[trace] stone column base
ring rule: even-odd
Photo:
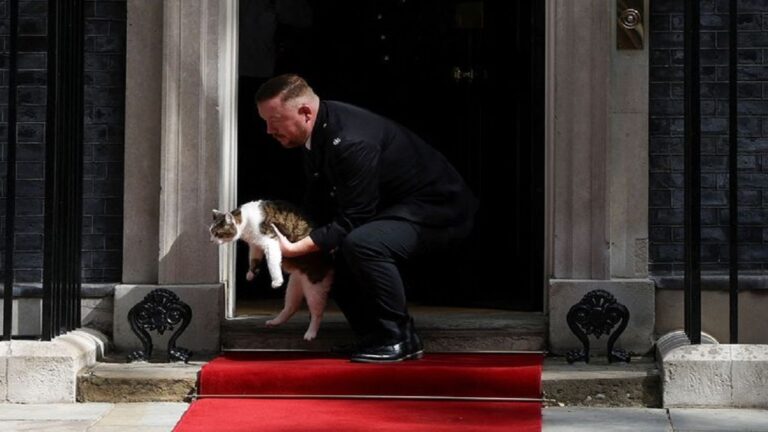
[[[107,344],[107,338],[95,330],[87,329],[79,329],[58,337],[49,342],[16,340],[0,342],[0,402],[21,403],[72,403],[76,401],[77,375],[82,368],[93,365],[102,358]]]
[[[682,331],[668,333],[658,341],[658,357],[662,366],[663,407],[705,407],[768,408],[768,346],[743,344],[738,345],[718,344],[710,335],[702,334],[702,345],[690,345]]]
[[[616,342],[615,348],[620,348],[635,354],[644,355],[651,351],[654,343],[655,305],[655,290],[653,282],[647,279],[599,280],[580,280],[550,279],[548,303],[549,307],[549,352],[562,356],[571,350],[583,348],[580,342],[568,326],[566,318],[571,307],[579,302],[588,292],[598,289],[607,291],[613,295],[617,301],[627,307],[630,315],[628,326]],[[590,353],[596,355],[606,355],[608,335],[603,335],[598,339],[590,335]]]
[[[113,331],[114,337],[114,343],[117,350],[127,353],[143,348],[141,342],[131,329],[128,319],[128,314],[131,308],[141,301],[148,294],[155,289],[162,288],[173,292],[192,309],[192,316],[190,324],[176,341],[176,346],[188,349],[196,353],[218,353],[220,349],[220,324],[223,318],[223,284],[198,285],[118,285],[115,290]],[[166,355],[168,343],[176,328],[161,335],[154,331],[149,332],[152,337],[153,349],[153,355]]]

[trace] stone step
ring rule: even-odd
[[[569,365],[563,358],[549,358],[545,360],[542,378],[543,395],[546,406],[618,407],[661,407],[660,374],[652,358],[633,358],[630,364],[608,364],[596,357],[590,364],[578,363]],[[209,358],[196,358],[188,364],[176,363],[120,363],[121,356],[112,355],[111,363],[103,362],[81,373],[78,379],[78,402],[165,402],[184,401],[196,393],[198,371]]]
[[[198,372],[207,361],[211,360],[212,356],[201,357],[197,355],[187,364],[177,362],[171,363],[137,362],[128,364],[125,360],[127,354],[113,353],[101,362],[80,372],[78,376],[77,402],[110,402],[114,403],[139,402],[176,402],[187,401],[191,395],[196,394]]]
[[[543,397],[547,400],[546,405],[551,406],[618,407],[662,407],[660,371],[653,358],[646,357],[632,358],[630,363],[616,363],[610,364],[603,358],[592,358],[589,364],[581,363],[568,364],[563,357],[550,357],[545,360],[542,378]]]
[[[412,306],[410,311],[415,320],[416,327],[427,351],[439,352],[444,351],[543,351],[546,347],[546,318],[542,313],[522,312],[482,309]],[[303,340],[303,335],[309,322],[309,314],[305,311],[300,311],[288,322],[277,328],[267,328],[265,323],[280,310],[276,305],[273,310],[253,309],[246,315],[225,321],[222,325],[222,349],[227,350],[266,349],[296,349],[316,351],[328,351],[332,345],[351,342],[354,338],[343,316],[338,310],[330,310],[326,312],[317,338],[310,342]]]
[[[546,351],[547,319],[542,313],[515,312],[485,309],[410,306],[411,311],[427,351]],[[652,358],[633,358],[631,363],[606,364],[604,358],[594,357],[590,364],[578,363],[570,365],[562,358],[550,357],[544,362],[543,392],[549,406],[634,407],[661,407],[661,397],[659,372]],[[209,358],[196,354],[189,364],[171,363],[125,363],[125,354],[112,354],[109,359],[80,374],[78,381],[78,400],[92,402],[182,401],[195,392],[198,371]],[[277,350],[296,349],[314,351],[328,351],[332,345],[352,341],[352,334],[342,314],[332,307],[327,311],[317,339],[308,343],[302,338],[309,320],[308,313],[302,310],[287,323],[277,328],[267,328],[264,323],[281,309],[278,302],[249,308],[242,316],[222,322],[222,350]]]

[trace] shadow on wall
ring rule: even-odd
[[[174,240],[170,247],[165,252],[161,251],[159,262],[159,271],[158,284],[200,284],[219,283],[218,260],[218,245],[211,242],[207,222],[208,213],[206,213],[205,223],[197,224],[200,228],[193,231],[189,229],[182,231]]]

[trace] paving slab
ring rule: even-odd
[[[49,420],[45,421],[41,420],[32,420],[28,421],[10,420],[8,421],[0,420],[0,429],[4,432],[50,431],[61,432],[87,432],[91,422],[80,420],[76,421],[70,420]]]
[[[545,407],[543,411],[543,432],[590,432],[601,431],[622,432],[626,431],[661,432],[727,432],[768,431],[768,410],[752,409],[700,409],[678,408],[669,409],[637,408],[553,407]],[[171,432],[176,424],[188,407],[186,403],[162,403],[149,403],[108,404],[104,403],[33,405],[0,404],[0,431],[113,432]]]
[[[149,427],[169,427],[171,430],[190,405],[186,403],[180,403],[161,402],[157,403],[134,403],[116,404],[112,410],[95,424],[93,426],[94,429],[109,427],[130,427],[135,428],[140,427],[145,430]]]
[[[727,409],[695,408],[670,408],[669,412],[672,425],[675,431],[684,432],[707,432],[718,431],[741,432],[745,431],[763,432],[768,431],[768,410],[752,409]]]
[[[87,429],[87,432],[172,432],[175,425],[165,426],[139,426],[135,427],[129,426],[98,426],[98,425]]]
[[[591,432],[600,431],[623,432],[672,432],[667,414],[667,410],[662,409],[636,408],[593,408],[571,407],[548,407],[543,409],[543,432]]]
[[[0,421],[18,420],[31,421],[64,420],[86,420],[94,422],[106,415],[113,408],[113,404],[107,403],[93,403],[85,404],[64,403],[60,404],[0,404]]]

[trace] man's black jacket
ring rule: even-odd
[[[433,227],[448,227],[471,223],[476,207],[476,201],[463,179],[444,157],[412,132],[390,120],[358,107],[335,101],[321,101],[311,138],[311,150],[305,152],[305,165],[308,182],[306,205],[314,216],[325,213],[319,209],[332,209],[328,218],[309,235],[324,252],[338,247],[349,232],[368,221],[379,219],[402,219]]]

